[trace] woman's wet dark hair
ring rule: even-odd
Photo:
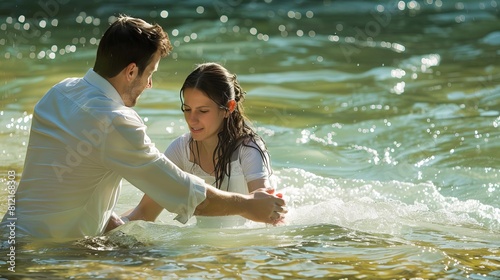
[[[198,89],[204,93],[222,109],[229,111],[227,105],[229,100],[236,100],[236,105],[234,110],[226,119],[221,130],[218,134],[218,142],[213,157],[215,169],[215,186],[220,189],[225,175],[230,176],[230,164],[232,155],[238,148],[241,144],[258,150],[266,166],[270,166],[268,161],[269,157],[264,142],[250,126],[248,118],[245,116],[242,104],[245,98],[245,94],[238,81],[236,75],[231,74],[228,70],[219,64],[215,63],[204,63],[197,66],[195,70],[188,75],[180,91],[181,109],[184,107],[183,96],[184,90],[188,88]],[[195,154],[197,142],[191,138],[189,144],[195,160],[199,159],[199,155]],[[271,169],[267,172],[271,175]],[[254,145],[250,145],[252,141]],[[258,142],[262,143],[260,146]]]
[[[127,66],[131,63],[136,63],[139,69],[140,76],[151,61],[155,53],[160,50],[161,57],[165,57],[172,49],[172,47],[167,34],[163,31],[162,27],[156,24],[152,25],[141,19],[120,15],[116,21],[111,24],[102,37],[99,44],[93,70],[100,75],[106,78],[111,78],[115,76]]]

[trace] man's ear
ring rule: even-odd
[[[133,62],[131,63],[124,68],[126,69],[124,69],[127,81],[129,81],[129,82],[133,80],[137,77],[139,70],[136,64],[136,63]]]

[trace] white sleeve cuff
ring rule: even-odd
[[[207,185],[204,180],[194,175],[188,173],[189,178],[190,177],[191,181],[189,193],[189,197],[187,203],[185,211],[180,211],[183,212],[178,214],[174,219],[184,224],[193,216],[196,209],[198,205],[206,199],[206,191]]]

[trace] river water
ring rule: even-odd
[[[15,257],[9,256],[8,236],[4,237],[0,258],[0,276],[9,279],[159,279],[196,278],[263,279],[338,278],[351,279],[500,279],[500,65],[500,39],[499,0],[456,1],[438,0],[414,1],[242,1],[238,0],[198,1],[107,1],[42,0],[38,1],[1,1],[0,6],[0,168],[1,172],[0,213],[5,213],[9,206],[8,182],[18,182],[21,177],[34,104],[53,84],[68,76],[82,77],[93,64],[98,40],[114,16],[123,13],[161,24],[169,34],[174,45],[173,53],[161,62],[151,89],[143,94],[136,109],[148,125],[148,134],[162,151],[174,138],[187,131],[179,108],[178,91],[184,79],[197,63],[212,61],[221,63],[237,75],[247,94],[246,111],[268,146],[279,189],[285,196],[289,209],[285,225],[274,227],[250,222],[239,228],[205,229],[195,227],[193,220],[184,225],[174,222],[173,215],[165,211],[156,223],[132,222],[105,236],[60,242],[16,240]],[[125,181],[116,212],[122,212],[134,207],[143,194]]]

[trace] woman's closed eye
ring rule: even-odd
[[[193,111],[189,108],[181,108],[182,112],[190,112]],[[210,111],[208,110],[202,109],[204,110],[196,110],[199,112],[205,114],[203,113],[207,113]]]

